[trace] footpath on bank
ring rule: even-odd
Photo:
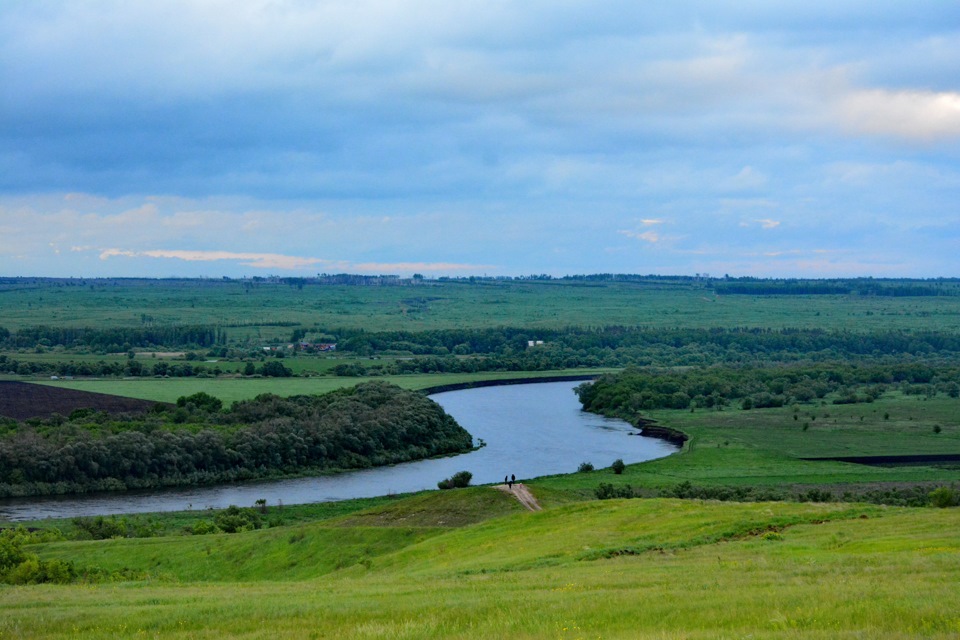
[[[526,508],[530,511],[540,511],[542,508],[536,499],[526,487],[521,483],[514,483],[512,487],[504,484],[498,485],[495,488],[506,493],[510,494],[514,497]]]

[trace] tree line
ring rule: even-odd
[[[132,348],[154,348],[163,347],[206,348],[227,342],[227,334],[221,327],[206,325],[162,325],[146,327],[119,327],[113,328],[41,326],[22,327],[14,332],[0,327],[0,346],[8,349],[60,346],[67,348],[82,347],[98,351],[111,352],[127,351]]]
[[[359,330],[325,330],[338,337],[338,350],[364,355],[391,352],[427,355],[515,354],[527,350],[529,341],[543,341],[545,346],[553,345],[577,351],[610,350],[629,348],[667,347],[678,348],[696,346],[749,353],[832,351],[844,355],[927,353],[938,351],[960,352],[960,334],[935,331],[878,331],[866,333],[812,329],[720,328],[677,328],[607,326],[596,328],[570,327],[563,329],[537,329],[504,327],[488,329],[463,329],[423,331],[395,331],[367,332]]]
[[[863,366],[833,363],[815,366],[741,367],[717,367],[678,371],[661,371],[633,368],[618,373],[601,376],[595,382],[579,386],[576,391],[584,410],[633,420],[643,411],[662,409],[719,408],[736,403],[743,409],[778,407],[797,402],[810,402],[835,393],[834,404],[872,402],[889,390],[898,389],[906,393],[932,396],[942,392],[954,398],[960,397],[960,366],[934,367],[921,363],[909,363]]]
[[[722,363],[727,364],[847,360],[864,361],[891,359],[910,361],[953,357],[960,352],[960,335],[946,332],[881,331],[866,333],[812,329],[772,329],[750,328],[718,329],[688,329],[609,326],[601,328],[570,328],[563,330],[537,330],[510,328],[408,332],[345,332],[337,352],[361,355],[413,354],[408,358],[369,363],[351,362],[334,366],[333,373],[340,376],[393,375],[411,373],[468,373],[484,371],[538,371],[586,367],[671,366],[703,366]],[[530,340],[544,343],[529,346]]]
[[[953,280],[947,281],[949,285],[945,287],[943,282],[917,284],[909,281],[899,281],[887,282],[868,279],[855,279],[851,280],[787,280],[727,281],[714,283],[712,287],[718,295],[846,295],[892,297],[914,297],[953,296],[960,295],[960,291]]]
[[[190,362],[169,362],[161,360],[151,364],[140,360],[130,359],[124,362],[85,362],[63,361],[51,362],[20,360],[0,353],[0,373],[27,375],[87,376],[108,377],[194,377],[217,376],[225,373],[219,366],[209,367],[203,364],[194,364]],[[258,365],[248,361],[240,373],[247,376],[259,375],[265,377],[292,377],[293,371],[278,360],[270,360]]]

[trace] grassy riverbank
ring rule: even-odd
[[[557,492],[559,501],[569,499],[568,493],[582,497],[590,495],[599,482],[656,491],[686,482],[703,487],[755,488],[780,491],[783,496],[794,496],[812,490],[829,491],[835,498],[847,493],[858,495],[868,491],[960,482],[960,463],[874,466],[827,460],[804,460],[816,457],[943,454],[960,454],[960,426],[956,418],[960,400],[941,396],[929,399],[892,393],[872,403],[852,405],[813,404],[755,410],[662,410],[645,413],[661,425],[682,431],[691,437],[679,454],[637,465],[629,465],[621,476],[612,474],[607,468],[613,460],[592,460],[598,471],[542,478],[538,485]]]

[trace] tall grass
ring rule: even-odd
[[[766,503],[739,505],[664,500],[583,503],[537,513],[519,513],[452,530],[319,525],[206,539],[210,554],[145,582],[112,585],[6,588],[0,601],[1,637],[346,638],[686,638],[749,637],[780,638],[954,638],[960,631],[960,616],[953,605],[960,582],[960,539],[955,534],[957,510],[895,509]],[[47,546],[40,553],[150,568],[153,558],[194,552],[196,539],[169,539],[158,541],[109,541],[83,544]],[[297,548],[310,549],[293,568],[287,568]],[[338,569],[335,549],[337,533],[344,540]],[[609,549],[633,550],[618,554],[596,553]]]

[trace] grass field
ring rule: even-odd
[[[75,326],[140,326],[145,323],[222,325],[227,328],[231,342],[287,341],[293,328],[282,323],[330,329],[359,328],[371,331],[494,327],[499,326],[555,328],[610,325],[676,327],[792,327],[857,330],[917,329],[960,330],[960,297],[780,296],[719,296],[697,284],[644,282],[622,283],[545,282],[527,281],[468,283],[450,282],[401,287],[329,286],[296,287],[266,283],[254,285],[238,281],[115,281],[90,281],[86,286],[6,285],[0,289],[0,326],[11,330],[34,325]]]
[[[568,491],[585,498],[599,482],[657,490],[683,482],[714,487],[824,488],[838,496],[847,491],[859,492],[868,487],[889,487],[923,483],[955,483],[960,481],[960,464],[945,465],[875,466],[832,461],[808,461],[800,458],[891,455],[960,454],[960,400],[940,396],[926,401],[918,397],[890,394],[873,403],[854,405],[798,405],[795,421],[793,407],[753,410],[698,411],[664,410],[649,413],[663,425],[683,431],[691,437],[679,454],[627,467],[622,475],[614,475],[605,469],[613,460],[590,460],[599,471],[543,478],[538,482],[543,488],[557,491],[560,501]],[[934,433],[934,425],[941,425],[941,433]]]
[[[960,631],[955,595],[960,585],[960,537],[955,535],[959,511],[790,503],[725,504],[670,500],[618,500],[571,504],[535,513],[515,512],[500,492],[479,488],[432,494],[412,507],[401,501],[337,520],[232,535],[46,544],[38,549],[43,557],[146,571],[151,577],[137,582],[71,586],[4,587],[0,599],[0,638],[213,637],[274,638],[746,638],[955,638]],[[437,527],[414,514],[454,514],[471,510],[485,519],[455,527]]]
[[[480,381],[517,379],[534,377],[548,379],[552,377],[570,375],[598,375],[610,369],[584,369],[529,373],[521,372],[496,372],[453,374],[415,374],[375,377],[253,378],[180,378],[110,379],[39,381],[39,383],[73,389],[167,402],[175,402],[179,397],[199,392],[205,392],[229,403],[239,400],[252,398],[263,393],[272,393],[283,396],[323,393],[369,380],[383,380],[408,389],[425,389],[430,387]]]

